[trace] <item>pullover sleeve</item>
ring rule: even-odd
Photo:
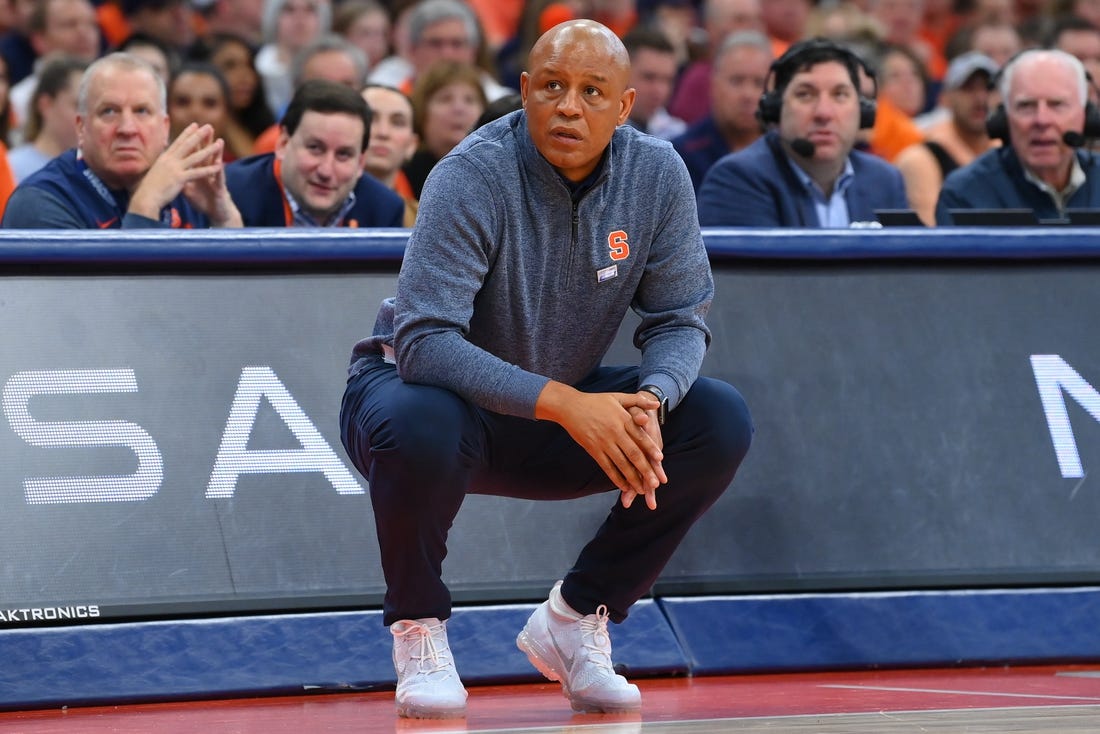
[[[666,208],[662,224],[655,233],[645,271],[632,307],[642,320],[634,335],[634,343],[641,351],[639,370],[639,385],[654,384],[661,388],[669,400],[671,408],[675,408],[697,378],[712,335],[704,320],[714,297],[713,276],[699,225],[694,192],[685,166],[668,165],[664,170],[669,174],[669,189],[660,196]]]

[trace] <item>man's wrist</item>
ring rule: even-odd
[[[651,393],[659,402],[659,406],[657,410],[658,425],[664,426],[667,419],[669,400],[661,388],[652,384],[647,384],[640,387],[638,391],[645,391]]]

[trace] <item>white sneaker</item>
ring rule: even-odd
[[[410,718],[427,718],[431,719],[465,717],[467,692],[459,679],[447,638],[446,623],[434,617],[415,620],[401,620],[390,626],[394,638],[393,659],[397,675],[396,704],[398,716]]]
[[[570,700],[573,711],[589,713],[614,713],[638,711],[642,702],[639,689],[613,670],[610,640],[607,628],[608,614],[606,606],[601,605],[594,614],[582,616],[566,604],[560,593],[561,580],[552,589],[549,599],[536,609],[517,638],[517,647],[526,653],[532,664],[548,679],[561,682],[564,694]]]

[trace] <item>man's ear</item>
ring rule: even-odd
[[[620,99],[620,109],[617,124],[621,125],[625,123],[629,117],[631,111],[636,97],[636,91],[632,86],[624,91]]]
[[[284,158],[286,148],[289,142],[289,136],[285,127],[281,126],[279,128],[279,132],[274,151],[276,159],[281,160]],[[362,155],[365,156],[365,150]]]

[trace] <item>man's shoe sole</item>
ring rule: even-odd
[[[569,700],[573,711],[580,713],[628,713],[640,711],[640,702],[636,704],[618,705],[587,701],[578,697],[574,697],[560,675],[549,661],[552,659],[552,652],[544,650],[543,646],[537,643],[524,629],[517,637],[516,642],[518,648],[525,653],[533,666],[544,676],[549,680],[561,683],[565,695]]]
[[[436,708],[411,704],[396,704],[397,712],[400,717],[415,719],[441,719],[462,718],[466,718],[466,706],[454,708]]]

